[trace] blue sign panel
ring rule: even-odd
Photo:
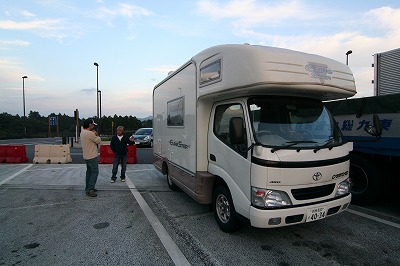
[[[50,126],[56,126],[57,125],[57,121],[56,117],[50,117]]]

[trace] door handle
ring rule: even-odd
[[[216,160],[216,159],[215,155],[211,154],[210,155],[210,160],[215,162]]]

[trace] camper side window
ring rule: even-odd
[[[179,98],[171,101],[167,103],[167,125],[170,126],[184,126],[184,96]]]
[[[200,71],[200,85],[203,85],[215,82],[221,80],[221,59],[219,59],[205,66],[201,66]]]
[[[239,145],[237,144],[232,144],[229,135],[229,125],[231,118],[238,117],[244,119],[244,114],[242,105],[238,104],[227,104],[225,105],[221,105],[216,108],[215,113],[213,131],[216,137],[228,146],[244,157],[247,157],[246,146],[247,148],[247,141],[246,134],[244,134],[245,138],[244,143]],[[246,132],[246,130],[243,131]]]

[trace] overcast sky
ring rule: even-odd
[[[296,0],[290,1],[270,0],[200,1],[123,0],[119,1],[103,0],[20,0],[16,1],[0,0],[0,112],[23,115],[22,76],[29,76],[25,81],[26,112],[37,111],[44,117],[53,112],[73,116],[74,109],[79,109],[81,117],[96,116],[96,61],[99,65],[99,88],[102,92],[102,115],[131,115],[140,118],[152,115],[152,91],[155,85],[167,76],[168,72],[177,68],[199,52],[211,46],[230,43],[241,44],[245,43],[286,48],[322,55],[345,63],[347,50],[354,51],[349,57],[349,65],[354,73],[358,90],[357,97],[373,95],[373,70],[371,66],[374,54],[400,48],[400,1],[351,0],[322,1]]]

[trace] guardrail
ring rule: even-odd
[[[100,145],[100,158],[99,163],[104,164],[112,164],[114,159],[114,154],[111,149],[110,146],[111,145]],[[134,145],[128,145],[128,150],[127,157],[128,155],[127,162],[129,164],[136,164],[137,162],[137,155],[136,146]]]
[[[33,163],[38,164],[42,163],[51,164],[63,164],[72,162],[72,159],[70,153],[70,146],[68,145],[35,145],[35,156],[33,160]]]
[[[28,159],[26,155],[26,150],[25,145],[0,145],[0,163],[24,163],[28,162]]]

